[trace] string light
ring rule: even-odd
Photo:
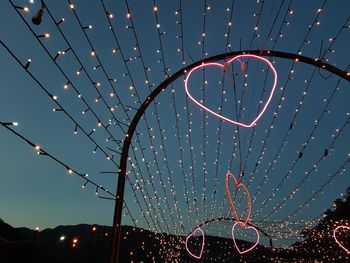
[[[64,21],[65,23],[65,18],[61,18],[56,24],[57,26],[63,23]]]
[[[28,69],[32,61],[31,59],[28,59],[24,67],[26,70]]]
[[[24,6],[13,6],[17,9],[22,10],[27,13],[30,11],[28,7]]]
[[[43,15],[44,15],[45,5],[43,1],[41,1],[41,5],[42,5],[41,9],[39,9],[35,16],[32,17],[32,23],[35,25],[39,25],[41,24]]]
[[[88,175],[89,174],[78,173],[80,172],[75,171],[71,168],[66,167],[70,167],[68,165],[64,163],[56,157],[46,151],[39,146],[41,145],[35,144],[26,138],[22,135],[10,128],[7,123],[0,122],[0,126],[1,125],[18,137],[33,147],[38,155],[45,155],[45,156],[50,158],[60,165],[66,168],[67,170],[68,174],[75,174],[80,177],[85,179],[86,181],[83,188],[89,183],[95,186],[96,186],[96,190],[98,191],[98,189],[103,189],[105,193],[113,197],[115,197],[115,195],[113,194],[104,187],[103,186],[96,183],[92,180],[91,179],[87,179]]]

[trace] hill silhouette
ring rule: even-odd
[[[70,263],[81,262],[89,263],[96,262],[108,262],[111,239],[111,227],[106,226],[81,224],[72,226],[61,226],[51,229],[46,229],[40,232],[26,228],[15,228],[4,222],[0,222],[0,248],[1,262],[66,262]],[[232,239],[206,236],[205,250],[200,261],[189,256],[185,249],[184,243],[185,237],[181,237],[172,235],[158,234],[152,232],[144,229],[127,226],[123,226],[122,231],[121,258],[121,262],[211,262],[220,259],[224,262],[229,262],[242,258],[233,246]],[[249,262],[270,262],[270,250],[262,246],[258,246],[252,252],[243,257]],[[241,247],[248,247],[253,245],[249,242],[237,240],[237,244]],[[74,239],[79,240],[74,244]]]
[[[336,232],[336,238],[343,248],[336,242],[333,236],[334,229],[338,226],[350,226],[350,186],[345,196],[334,201],[333,207],[325,211],[323,219],[313,228],[303,230],[304,241],[293,244],[291,249],[269,248],[259,245],[249,253],[240,255],[234,247],[231,239],[210,236],[206,236],[205,245],[202,258],[198,260],[190,256],[185,249],[185,237],[151,232],[144,229],[128,226],[122,226],[121,262],[262,262],[326,262],[350,262],[350,229],[343,228]],[[82,224],[70,226],[59,226],[55,228],[38,231],[25,228],[15,228],[0,219],[0,263],[28,262],[75,263],[82,262],[87,263],[108,262],[110,249],[112,228],[108,226]],[[194,239],[191,245],[195,253],[199,253],[201,244],[199,239]],[[252,243],[237,239],[237,245],[242,248],[252,247]]]

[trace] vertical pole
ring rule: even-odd
[[[125,185],[125,178],[126,176],[125,169],[121,169],[119,173],[117,190],[117,194],[116,198],[113,223],[112,248],[111,246],[111,248],[110,263],[118,263],[119,261],[120,240],[121,230],[121,224],[123,205],[123,201]]]

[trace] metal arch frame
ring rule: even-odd
[[[251,54],[270,57],[278,57],[305,63],[328,71],[350,82],[350,72],[346,72],[327,63],[324,63],[320,58],[312,58],[296,54],[278,51],[266,50],[244,50],[242,51],[238,51],[220,54],[195,62],[180,70],[165,80],[155,89],[151,93],[145,100],[139,108],[130,124],[126,135],[125,136],[120,161],[120,165],[116,196],[113,224],[113,231],[112,244],[110,258],[110,263],[119,263],[119,258],[121,225],[122,211],[124,196],[127,163],[130,144],[138,123],[144,113],[152,101],[173,82],[185,74],[192,68],[204,63],[222,60],[235,56],[245,54]]]

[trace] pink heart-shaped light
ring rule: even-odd
[[[195,229],[192,233],[187,236],[185,245],[186,247],[187,252],[193,257],[199,259],[201,258],[204,248],[204,245],[205,239],[203,230],[199,227]],[[199,255],[196,255],[191,252],[188,247],[188,240],[196,234],[196,232],[201,232],[202,238],[202,242],[201,249]]]
[[[245,250],[240,250],[236,243],[236,238],[235,240],[234,232],[235,228],[238,223],[237,221],[233,226],[232,229],[232,236],[234,244],[237,250],[240,254],[243,254],[248,252],[255,248],[258,245],[260,237],[258,230],[254,227],[252,226],[242,226],[246,229],[252,229],[256,232],[257,236],[257,240],[255,244],[251,247]]]
[[[185,82],[185,90],[189,98],[196,104],[201,108],[219,118],[235,125],[247,128],[254,126],[264,113],[266,110],[274,94],[277,83],[277,73],[275,69],[270,61],[262,57],[250,54],[239,55],[234,57],[229,60],[223,65],[219,63],[213,62],[208,63],[204,63],[191,69],[186,77]],[[232,63],[235,59],[239,61],[240,58],[254,58],[262,61],[266,64],[271,68],[274,75],[274,83],[267,101],[261,111],[255,119],[249,124],[245,124],[231,119],[217,113],[211,110],[202,104],[198,102],[195,98],[192,97],[188,89],[188,81],[192,73],[199,69],[212,66],[221,68],[225,70],[228,64]],[[241,65],[242,67],[242,62]]]
[[[228,172],[226,175],[225,181],[226,183],[226,193],[228,198],[233,212],[237,222],[239,224],[242,226],[246,225],[249,219],[251,212],[252,207],[250,194],[246,186],[242,183],[238,183],[235,177],[232,173]],[[234,181],[235,189],[237,190],[241,187],[243,188],[247,196],[248,202],[248,212],[245,220],[243,221],[242,222],[239,218],[232,199],[229,188],[229,178],[232,177]]]
[[[340,229],[342,228],[345,229],[350,230],[350,227],[348,226],[339,226],[335,228],[333,232],[333,237],[338,245],[345,251],[346,251],[346,253],[350,254],[350,250],[343,245],[339,242],[336,236],[336,232]]]

